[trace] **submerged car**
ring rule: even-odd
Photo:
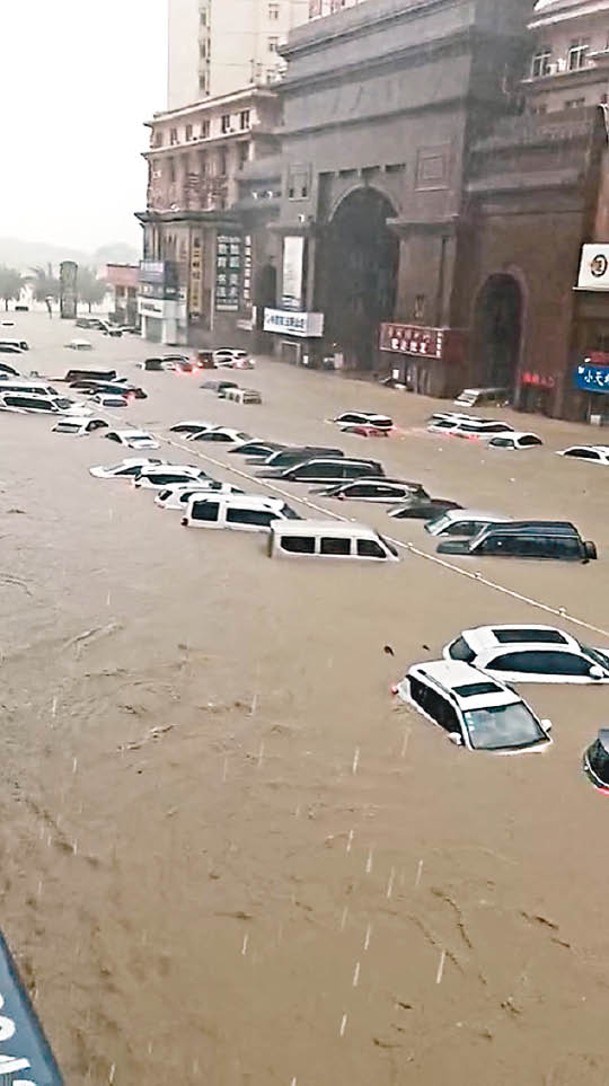
[[[609,446],[597,445],[593,446],[589,445],[574,445],[558,452],[557,455],[572,459],[585,460],[592,463],[604,465],[609,464]]]
[[[268,458],[276,452],[284,450],[286,446],[282,444],[265,441],[252,440],[235,446],[228,450],[229,454],[243,455],[249,457],[248,462],[258,462],[268,460]]]
[[[356,426],[373,427],[379,429],[388,430],[392,429],[394,425],[393,421],[389,416],[372,412],[348,411],[329,420],[342,428],[348,426]]]
[[[413,494],[407,497],[405,501],[398,507],[388,510],[388,515],[396,519],[420,519],[428,521],[435,519],[442,513],[452,510],[458,510],[462,508],[458,503],[443,498],[432,498],[426,495]]]
[[[492,437],[488,443],[489,448],[497,448],[515,451],[520,451],[544,445],[542,439],[532,432],[523,432],[511,431],[513,432],[499,434]]]
[[[227,368],[250,369],[255,368],[255,363],[247,351],[241,349],[229,348],[221,348],[213,351],[213,363],[216,368]]]
[[[133,484],[135,488],[162,490],[172,485],[184,483],[188,484],[201,478],[207,478],[206,472],[202,469],[188,465],[180,465],[166,464],[157,467],[153,466],[141,468],[135,475],[133,479]]]
[[[59,418],[56,425],[51,428],[53,432],[69,434],[76,436],[84,436],[108,427],[108,423],[104,419],[94,418],[72,417]]]
[[[419,496],[423,498],[428,498],[426,492],[420,483],[387,479],[363,478],[354,482],[341,483],[317,489],[315,493],[321,496],[337,498],[339,500],[356,500],[379,503],[388,503],[407,500],[411,496]]]
[[[346,458],[312,458],[292,467],[274,470],[270,468],[256,473],[259,478],[280,479],[286,481],[319,484],[359,479],[367,477],[384,477],[384,470],[381,464],[375,461],[354,460]]]
[[[251,435],[231,428],[217,426],[213,428],[191,433],[187,440],[192,441],[201,441],[218,443],[233,444],[242,443],[251,439]]]
[[[215,429],[217,425],[207,421],[185,420],[186,421],[179,422],[169,427],[169,432],[189,434],[193,434],[205,430]]]
[[[470,538],[478,534],[482,528],[490,524],[499,524],[511,522],[511,518],[497,513],[485,512],[466,508],[462,509],[456,508],[447,510],[441,515],[425,524],[425,530],[433,536],[440,536]]]
[[[485,751],[498,754],[513,754],[547,749],[551,743],[549,732],[552,726],[550,720],[540,720],[526,702],[503,681],[487,678],[466,663],[442,660],[413,665],[394,690],[398,696],[433,723],[444,730],[452,742],[471,751]]]
[[[244,494],[243,490],[231,484],[220,482],[210,478],[203,478],[194,482],[175,484],[159,491],[154,499],[155,503],[165,509],[178,510],[184,510],[192,497],[197,496],[203,497],[218,494]]]
[[[142,448],[145,449],[156,449],[160,448],[160,443],[156,440],[146,431],[134,430],[113,430],[104,435],[106,439],[128,447],[134,449]]]
[[[593,541],[584,541],[575,526],[568,522],[534,521],[514,521],[507,524],[491,524],[484,527],[472,539],[452,538],[439,543],[437,553],[475,557],[505,557],[546,560],[576,561],[586,563],[597,558],[597,548]]]
[[[110,466],[100,465],[90,468],[89,472],[93,477],[105,479],[124,478],[131,480],[147,467],[161,466],[166,462],[161,459],[157,458],[126,458],[118,463]]]
[[[584,751],[582,762],[584,772],[593,785],[601,792],[609,795],[609,728],[601,728],[598,733],[596,740]]]
[[[89,397],[89,402],[104,408],[123,408],[129,406],[129,400],[126,396],[122,396],[104,393],[96,393]]]
[[[454,640],[444,647],[442,654],[445,659],[467,663],[482,672],[509,683],[514,682],[596,684],[609,682],[609,649],[594,648],[581,643],[574,637],[555,627],[533,624],[514,624],[478,627],[462,631]]]

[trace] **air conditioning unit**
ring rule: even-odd
[[[561,58],[557,60],[554,66],[557,73],[561,73],[566,71],[567,67],[567,63],[565,58]]]
[[[550,62],[547,67],[547,75],[553,75],[557,74],[558,68],[558,62]]]

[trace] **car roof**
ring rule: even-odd
[[[296,535],[329,531],[335,536],[350,536],[354,533],[362,533],[376,537],[379,533],[371,526],[352,521],[345,522],[328,519],[312,519],[304,518],[297,521],[291,521],[281,522],[281,534]]]
[[[491,512],[465,508],[466,509],[448,510],[441,517],[448,518],[452,522],[478,520],[485,522],[509,523],[513,519],[504,515]]]
[[[537,520],[515,521],[512,520],[507,523],[500,525],[500,531],[512,534],[534,534],[542,531],[547,534],[579,536],[580,534],[577,528],[570,522],[543,520]]]
[[[444,660],[414,665],[409,672],[427,677],[450,693],[454,701],[465,711],[496,705],[516,704],[522,700],[516,693],[500,681],[490,679],[472,666],[460,661]]]
[[[370,467],[379,462],[366,458],[340,457],[322,456],[311,456],[306,459],[292,466],[286,470],[295,470],[300,467],[310,464],[336,464],[337,466],[352,465],[356,464]],[[345,482],[354,482],[357,480],[345,480]]]
[[[531,623],[523,624],[514,623],[482,626],[464,630],[459,635],[465,640],[472,650],[478,653],[488,650],[507,648],[511,650],[515,647],[524,648],[544,646],[562,647],[578,645],[576,639],[563,631],[546,624],[535,624]],[[555,637],[549,637],[552,633],[559,636],[560,640]],[[525,636],[527,631],[531,633],[533,637]]]
[[[130,429],[128,430],[112,430],[111,433],[123,437],[127,438],[128,437],[143,436],[147,438],[151,436],[147,431],[135,429]]]
[[[221,500],[227,504],[238,504],[242,506],[246,506],[256,507],[261,505],[266,508],[275,509],[282,509],[286,504],[284,499],[252,494],[248,495],[212,493],[208,494],[202,491],[201,498],[196,498],[197,501],[217,501]]]
[[[497,433],[493,439],[503,439],[507,438],[512,439],[516,439],[526,437],[534,437],[539,439],[539,435],[529,431],[507,431],[504,433]]]

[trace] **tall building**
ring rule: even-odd
[[[168,110],[180,109],[208,97],[222,96],[252,85],[272,84],[280,78],[285,66],[278,50],[291,28],[309,19],[309,0],[169,0]]]

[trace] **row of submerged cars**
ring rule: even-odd
[[[483,442],[490,449],[499,449],[515,451],[524,451],[543,446],[543,441],[539,436],[529,431],[518,431],[510,424],[501,420],[489,419],[458,412],[445,412],[439,411],[430,416],[427,427],[428,432],[472,441]],[[601,444],[577,444],[557,451],[557,455],[570,459],[576,459],[604,465],[609,464],[609,446]]]

